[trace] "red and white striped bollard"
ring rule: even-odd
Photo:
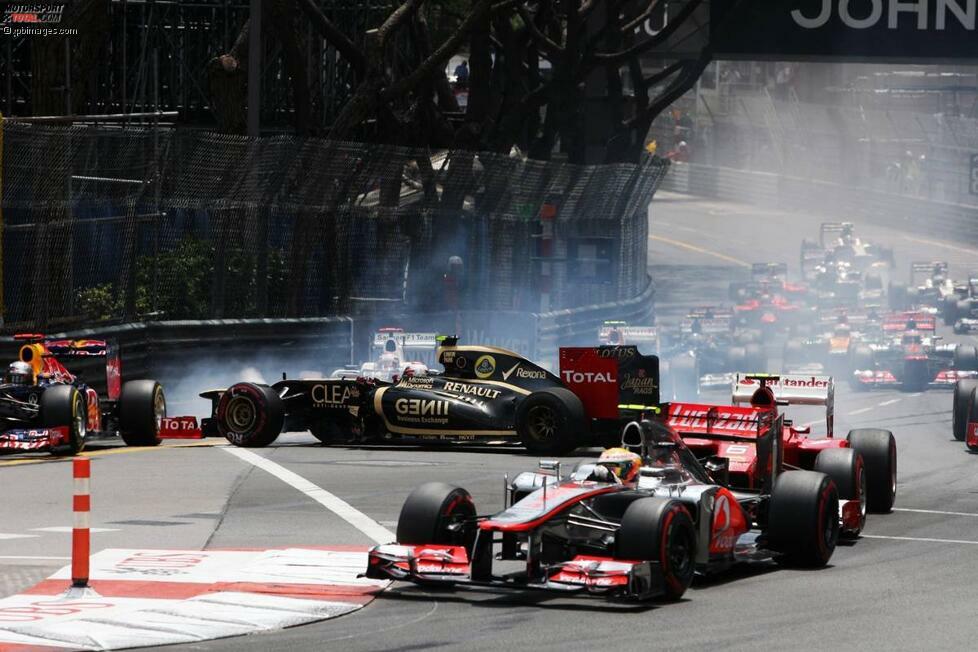
[[[90,534],[90,521],[89,517],[91,505],[90,488],[90,459],[77,457],[73,461],[74,492],[73,501],[72,560],[72,587],[87,587],[89,578]]]

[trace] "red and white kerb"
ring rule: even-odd
[[[90,487],[90,459],[84,458],[74,458],[73,463],[74,491],[73,502],[72,561],[72,585],[76,587],[87,587],[89,576],[90,538],[90,510],[91,506]]]

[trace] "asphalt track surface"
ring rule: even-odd
[[[836,422],[840,436],[852,427],[877,426],[892,429],[899,444],[898,508],[888,516],[871,515],[862,539],[837,549],[829,567],[815,571],[781,570],[767,564],[740,569],[708,581],[697,580],[680,604],[622,605],[599,600],[477,591],[430,591],[398,584],[360,612],[331,621],[265,634],[179,647],[190,650],[358,650],[641,649],[682,650],[802,648],[972,649],[978,632],[975,610],[978,581],[978,461],[950,433],[951,392],[902,393],[894,390],[854,394],[842,383],[837,389]],[[212,548],[297,545],[371,544],[369,536],[300,491],[210,441],[206,445],[96,451],[93,457],[93,529],[93,547]],[[661,193],[655,200],[649,248],[653,274],[659,284],[659,310],[666,320],[687,306],[724,300],[727,284],[754,261],[785,260],[796,270],[800,238],[816,236],[818,220],[846,217],[795,214]],[[482,513],[502,507],[502,476],[534,467],[535,460],[513,449],[481,447],[321,447],[310,435],[296,433],[257,453],[333,494],[392,531],[403,500],[415,485],[434,478],[468,487]],[[3,496],[0,523],[0,594],[7,595],[36,582],[66,563],[71,534],[49,530],[70,525],[71,466],[65,462],[28,463],[0,457]],[[896,277],[904,281],[911,260],[947,259],[955,276],[969,272],[978,250],[859,224],[860,234],[896,248]],[[810,408],[792,414],[799,421],[818,421],[822,413]],[[566,459],[568,464],[595,452],[581,451]],[[723,403],[725,392],[707,396]]]

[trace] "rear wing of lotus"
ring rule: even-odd
[[[911,263],[910,279],[912,284],[916,284],[920,278],[930,278],[936,275],[941,274],[947,277],[949,266],[946,261],[918,261]]]
[[[15,340],[26,342],[19,349],[19,359],[31,365],[36,375],[50,371],[50,366],[46,361],[54,359],[73,375],[83,378],[87,384],[99,391],[103,391],[109,399],[118,399],[121,389],[121,359],[118,347],[114,342],[106,340],[84,339],[50,339],[41,334],[26,333],[14,335]],[[100,383],[103,376],[105,380],[104,388]]]
[[[777,403],[781,405],[799,405],[822,406],[826,407],[826,420],[827,436],[832,438],[834,431],[834,379],[827,375],[805,375],[797,374],[776,376],[772,375],[736,373],[732,388],[732,403],[737,404],[751,403],[758,389],[765,386],[771,390]]]
[[[659,357],[652,355],[642,355],[634,345],[619,346],[571,347],[561,348],[559,353],[560,367],[560,378],[564,385],[580,398],[589,417],[596,419],[619,419],[623,412],[657,412],[659,408],[660,390]]]

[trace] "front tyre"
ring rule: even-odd
[[[396,535],[397,543],[408,545],[423,545],[428,544],[464,546],[471,556],[476,530],[474,526],[476,511],[471,495],[463,488],[439,482],[429,482],[414,489],[403,504],[398,520]]]
[[[649,497],[635,500],[626,509],[615,539],[615,559],[638,561],[657,561],[660,565],[665,583],[665,599],[673,601],[680,599],[690,585],[694,577],[697,540],[695,527],[687,509],[679,502],[659,497]]]
[[[583,405],[577,396],[565,388],[553,388],[532,393],[521,401],[516,411],[516,430],[524,446],[530,453],[548,455],[563,455],[569,453],[579,446],[586,423],[586,419]]]
[[[784,473],[778,477],[770,501],[768,517],[768,536],[771,549],[779,553],[778,561],[784,564],[803,567],[824,567],[833,554],[839,536],[839,499],[835,484],[826,474],[797,470]]]
[[[159,434],[162,420],[166,415],[166,403],[162,386],[154,380],[137,380],[124,383],[121,390],[119,401],[119,429],[121,437],[127,446],[157,446],[162,442]]]
[[[856,528],[844,530],[840,533],[847,537],[857,537],[865,527],[867,508],[867,479],[863,459],[859,452],[850,448],[825,449],[817,455],[813,470],[827,475],[835,482],[840,500],[854,500],[859,502],[860,510],[860,519]]]
[[[84,449],[87,432],[87,407],[82,393],[75,387],[71,385],[51,385],[41,394],[39,403],[41,424],[47,428],[68,428],[68,442],[51,450],[54,455],[76,455]]]
[[[284,405],[279,395],[269,386],[250,383],[238,383],[229,388],[221,395],[215,415],[218,431],[232,444],[242,447],[263,447],[272,443],[282,431],[285,414]]]
[[[851,430],[847,437],[850,447],[862,456],[866,471],[867,483],[867,504],[869,512],[880,513],[890,513],[894,504],[897,491],[897,451],[895,439],[891,431],[882,429],[865,428]]]

